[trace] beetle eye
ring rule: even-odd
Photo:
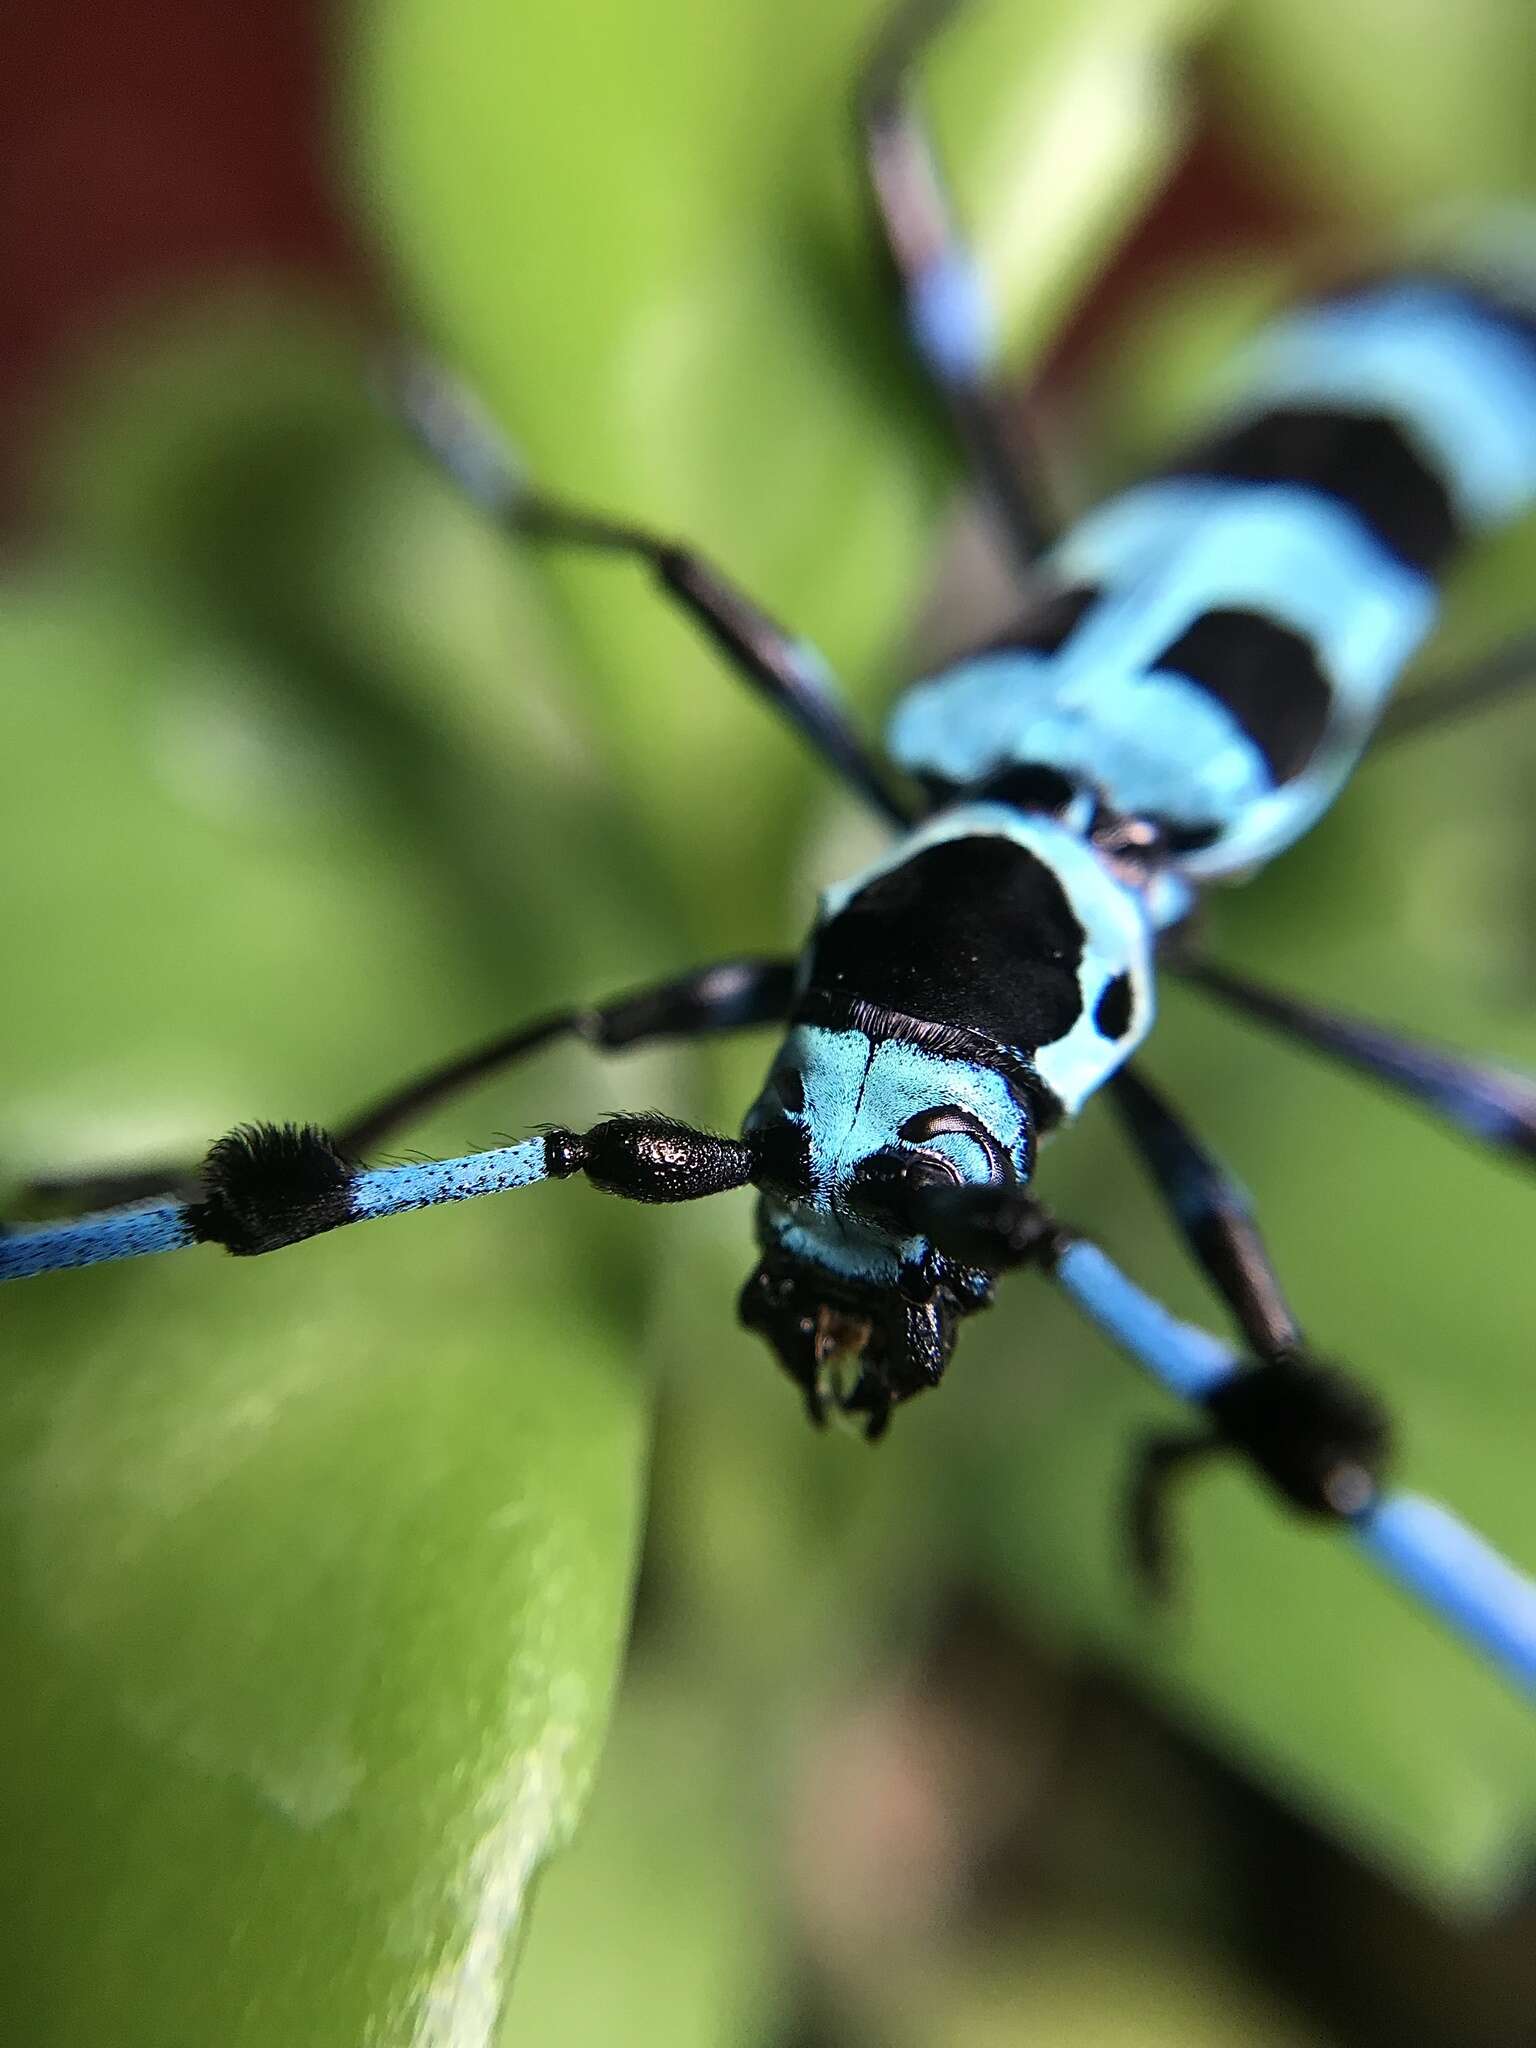
[[[958,1177],[970,1181],[1000,1185],[1012,1178],[1011,1164],[1002,1145],[977,1115],[957,1105],[942,1105],[912,1114],[900,1127],[897,1135],[906,1143],[931,1147],[931,1156],[948,1157],[958,1168]],[[980,1173],[965,1170],[973,1163],[970,1148],[974,1146],[981,1157],[974,1162],[981,1167]],[[965,1142],[944,1144],[945,1139]]]

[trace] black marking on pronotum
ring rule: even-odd
[[[202,1197],[187,1206],[188,1223],[198,1241],[217,1243],[235,1255],[257,1255],[337,1227],[351,1219],[350,1187],[357,1168],[319,1126],[254,1124],[241,1127],[215,1143],[201,1170]]]
[[[1125,1036],[1131,1024],[1133,1013],[1133,1000],[1131,982],[1128,974],[1122,972],[1113,977],[1105,986],[1095,1007],[1094,1020],[1096,1028],[1106,1039],[1116,1042]]]
[[[1240,609],[1214,609],[1204,612],[1180,638],[1155,660],[1155,667],[1185,676],[1226,708],[1259,751],[1276,785],[1290,780],[1309,765],[1326,734],[1334,693],[1309,639],[1259,613]]]
[[[938,841],[868,882],[814,935],[808,989],[823,998],[864,1000],[892,1013],[973,1031],[1004,1046],[1032,1050],[1066,1036],[1082,1010],[1077,973],[1085,936],[1059,878],[1032,851],[1001,835],[977,834]]]
[[[1359,414],[1342,409],[1287,407],[1270,410],[1225,430],[1172,467],[1170,474],[1229,478],[1247,482],[1301,485],[1328,494],[1349,508],[1384,546],[1412,569],[1432,575],[1443,568],[1461,539],[1448,488],[1399,423],[1385,414]]]

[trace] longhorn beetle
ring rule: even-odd
[[[1000,387],[983,283],[957,228],[909,80],[933,10],[900,14],[874,49],[856,99],[869,191],[911,338],[952,419],[1025,583],[1013,624],[900,696],[883,759],[855,732],[825,665],[690,548],[566,504],[523,479],[471,402],[420,364],[401,377],[402,408],[420,438],[494,520],[525,543],[632,557],[896,836],[872,867],[831,889],[798,957],[725,959],[598,1006],[555,1014],[425,1072],[337,1129],[245,1127],[213,1146],[195,1189],[0,1236],[0,1278],[209,1243],[254,1256],[352,1222],[575,1175],[628,1200],[666,1204],[754,1185],[760,1257],[739,1298],[741,1320],[766,1338],[818,1425],[835,1409],[879,1438],[897,1406],[941,1380],[964,1319],[987,1307],[1004,1272],[1036,1266],[1198,1412],[1197,1426],[1140,1448],[1127,1518],[1136,1562],[1153,1583],[1165,1573],[1164,1496],[1173,1475],[1216,1452],[1239,1455],[1292,1507],[1348,1525],[1372,1556],[1526,1686],[1536,1690],[1536,1590],[1441,1508],[1385,1489],[1390,1429],[1374,1397],[1308,1349],[1239,1188],[1133,1062],[1152,1025],[1158,961],[1231,1008],[1386,1084],[1498,1151],[1536,1159],[1536,1083],[1256,985],[1202,957],[1184,930],[1202,888],[1243,877],[1285,850],[1339,794],[1366,747],[1439,724],[1536,677],[1536,640],[1388,707],[1390,689],[1436,619],[1438,578],[1463,546],[1536,503],[1536,223],[1525,272],[1490,240],[1442,264],[1338,286],[1262,334],[1203,439],[1057,536]],[[417,1114],[562,1036],[605,1050],[774,1024],[784,1036],[737,1138],[654,1115],[622,1116],[455,1160],[368,1169],[360,1159]],[[1032,1193],[1039,1143],[1104,1086],[1199,1263],[1242,1329],[1247,1357],[1173,1319]]]

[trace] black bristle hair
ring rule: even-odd
[[[327,1132],[315,1125],[249,1124],[238,1128],[213,1145],[201,1169],[202,1198],[189,1206],[189,1219],[199,1240],[219,1243],[236,1255],[255,1255],[323,1232],[350,1220],[350,1185],[357,1168]]]

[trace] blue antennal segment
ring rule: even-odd
[[[532,1185],[549,1177],[545,1139],[537,1137],[504,1148],[454,1159],[368,1170],[358,1174],[351,1186],[352,1221],[387,1216],[440,1203],[455,1202]]]
[[[340,1227],[431,1206],[491,1195],[582,1172],[603,1192],[646,1202],[687,1201],[745,1184],[758,1160],[752,1144],[703,1132],[669,1118],[653,1115],[608,1119],[584,1134],[556,1128],[513,1145],[457,1158],[362,1170],[341,1152],[334,1139],[316,1126],[246,1126],[217,1142],[202,1165],[200,1198],[0,1235],[0,1280],[212,1242],[239,1256],[258,1256]]]
[[[0,1281],[214,1243],[240,1255],[260,1254],[353,1223],[530,1185],[551,1175],[549,1142],[543,1137],[457,1159],[370,1170],[354,1169],[317,1130],[253,1128],[219,1142],[205,1167],[203,1198],[136,1206],[79,1219],[0,1232]]]
[[[1536,1584],[1443,1505],[1412,1493],[1385,1491],[1344,1517],[1344,1526],[1372,1563],[1441,1622],[1469,1642],[1519,1690],[1536,1702]],[[1098,1246],[1072,1238],[1058,1254],[1055,1278],[1092,1321],[1170,1392],[1201,1407],[1252,1369],[1211,1333],[1177,1319],[1121,1272]]]
[[[0,1280],[19,1279],[39,1274],[182,1249],[198,1241],[188,1221],[186,1206],[178,1202],[164,1202],[105,1212],[50,1225],[0,1230]]]

